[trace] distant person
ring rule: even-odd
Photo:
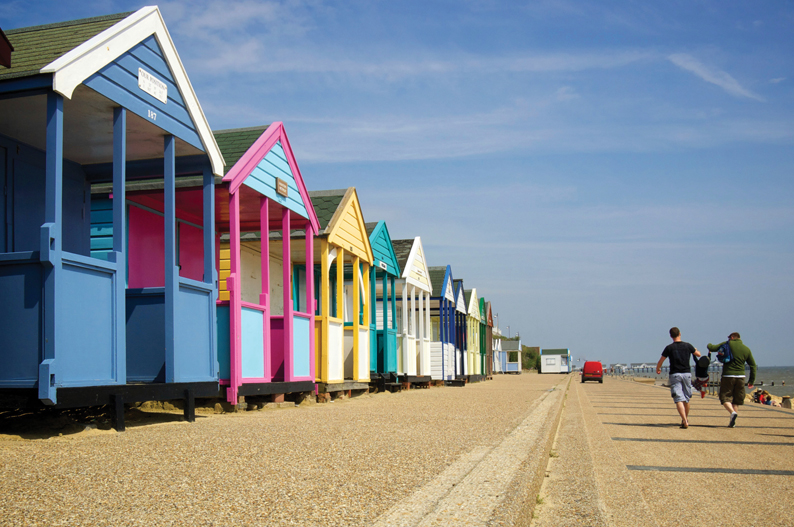
[[[731,353],[731,361],[723,365],[719,394],[719,401],[730,414],[729,427],[735,427],[738,416],[738,406],[744,404],[745,396],[745,363],[750,366],[750,375],[747,387],[752,391],[757,371],[757,367],[750,349],[742,343],[738,331],[730,334],[727,342]],[[708,350],[717,351],[725,342],[716,345],[708,344]]]
[[[674,342],[663,349],[662,355],[656,366],[656,373],[661,375],[661,369],[665,359],[669,359],[669,380],[671,395],[682,420],[681,425],[682,430],[688,428],[689,403],[692,393],[690,356],[694,355],[697,359],[702,355],[691,344],[681,341],[680,330],[675,326],[668,331]]]

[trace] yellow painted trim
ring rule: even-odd
[[[354,373],[353,377],[356,381],[360,381],[359,372],[359,363],[360,351],[359,347],[360,335],[360,292],[359,285],[360,271],[359,266],[360,258],[356,255],[353,259],[353,347],[353,355]]]
[[[329,242],[346,250],[365,260],[370,266],[374,261],[374,257],[367,233],[362,212],[355,188],[350,186],[347,190],[343,198],[328,225],[326,229]],[[358,230],[357,233],[348,233],[357,235],[357,239],[362,245],[358,248],[352,247],[349,243],[345,244],[342,234],[345,221],[343,220],[349,215],[353,217]]]
[[[328,351],[330,307],[330,287],[328,257],[328,244],[326,240],[322,239],[320,241],[321,265],[321,289],[320,293],[321,303],[321,314],[323,318],[321,331],[322,337],[321,349],[315,349],[320,367],[318,373],[320,382],[327,383],[329,379],[329,355]]]

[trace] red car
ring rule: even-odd
[[[598,382],[603,384],[603,374],[602,363],[595,361],[586,361],[583,367],[582,372],[582,384],[587,380],[599,381]]]

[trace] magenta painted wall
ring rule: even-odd
[[[271,346],[270,350],[271,356],[271,370],[272,380],[278,382],[283,382],[285,379],[285,363],[284,336],[285,331],[284,326],[284,318],[281,316],[273,316],[271,319]]]
[[[180,276],[199,281],[203,281],[203,255],[204,251],[203,242],[203,230],[191,225],[184,223],[179,223],[179,248]]]
[[[129,206],[128,221],[128,261],[129,265],[128,276],[128,288],[164,287],[165,283],[164,270],[165,266],[164,261],[164,220],[163,216],[135,206]]]

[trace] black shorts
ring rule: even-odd
[[[732,402],[733,405],[743,405],[745,398],[745,381],[744,377],[722,377],[720,382],[719,399],[721,403]]]

